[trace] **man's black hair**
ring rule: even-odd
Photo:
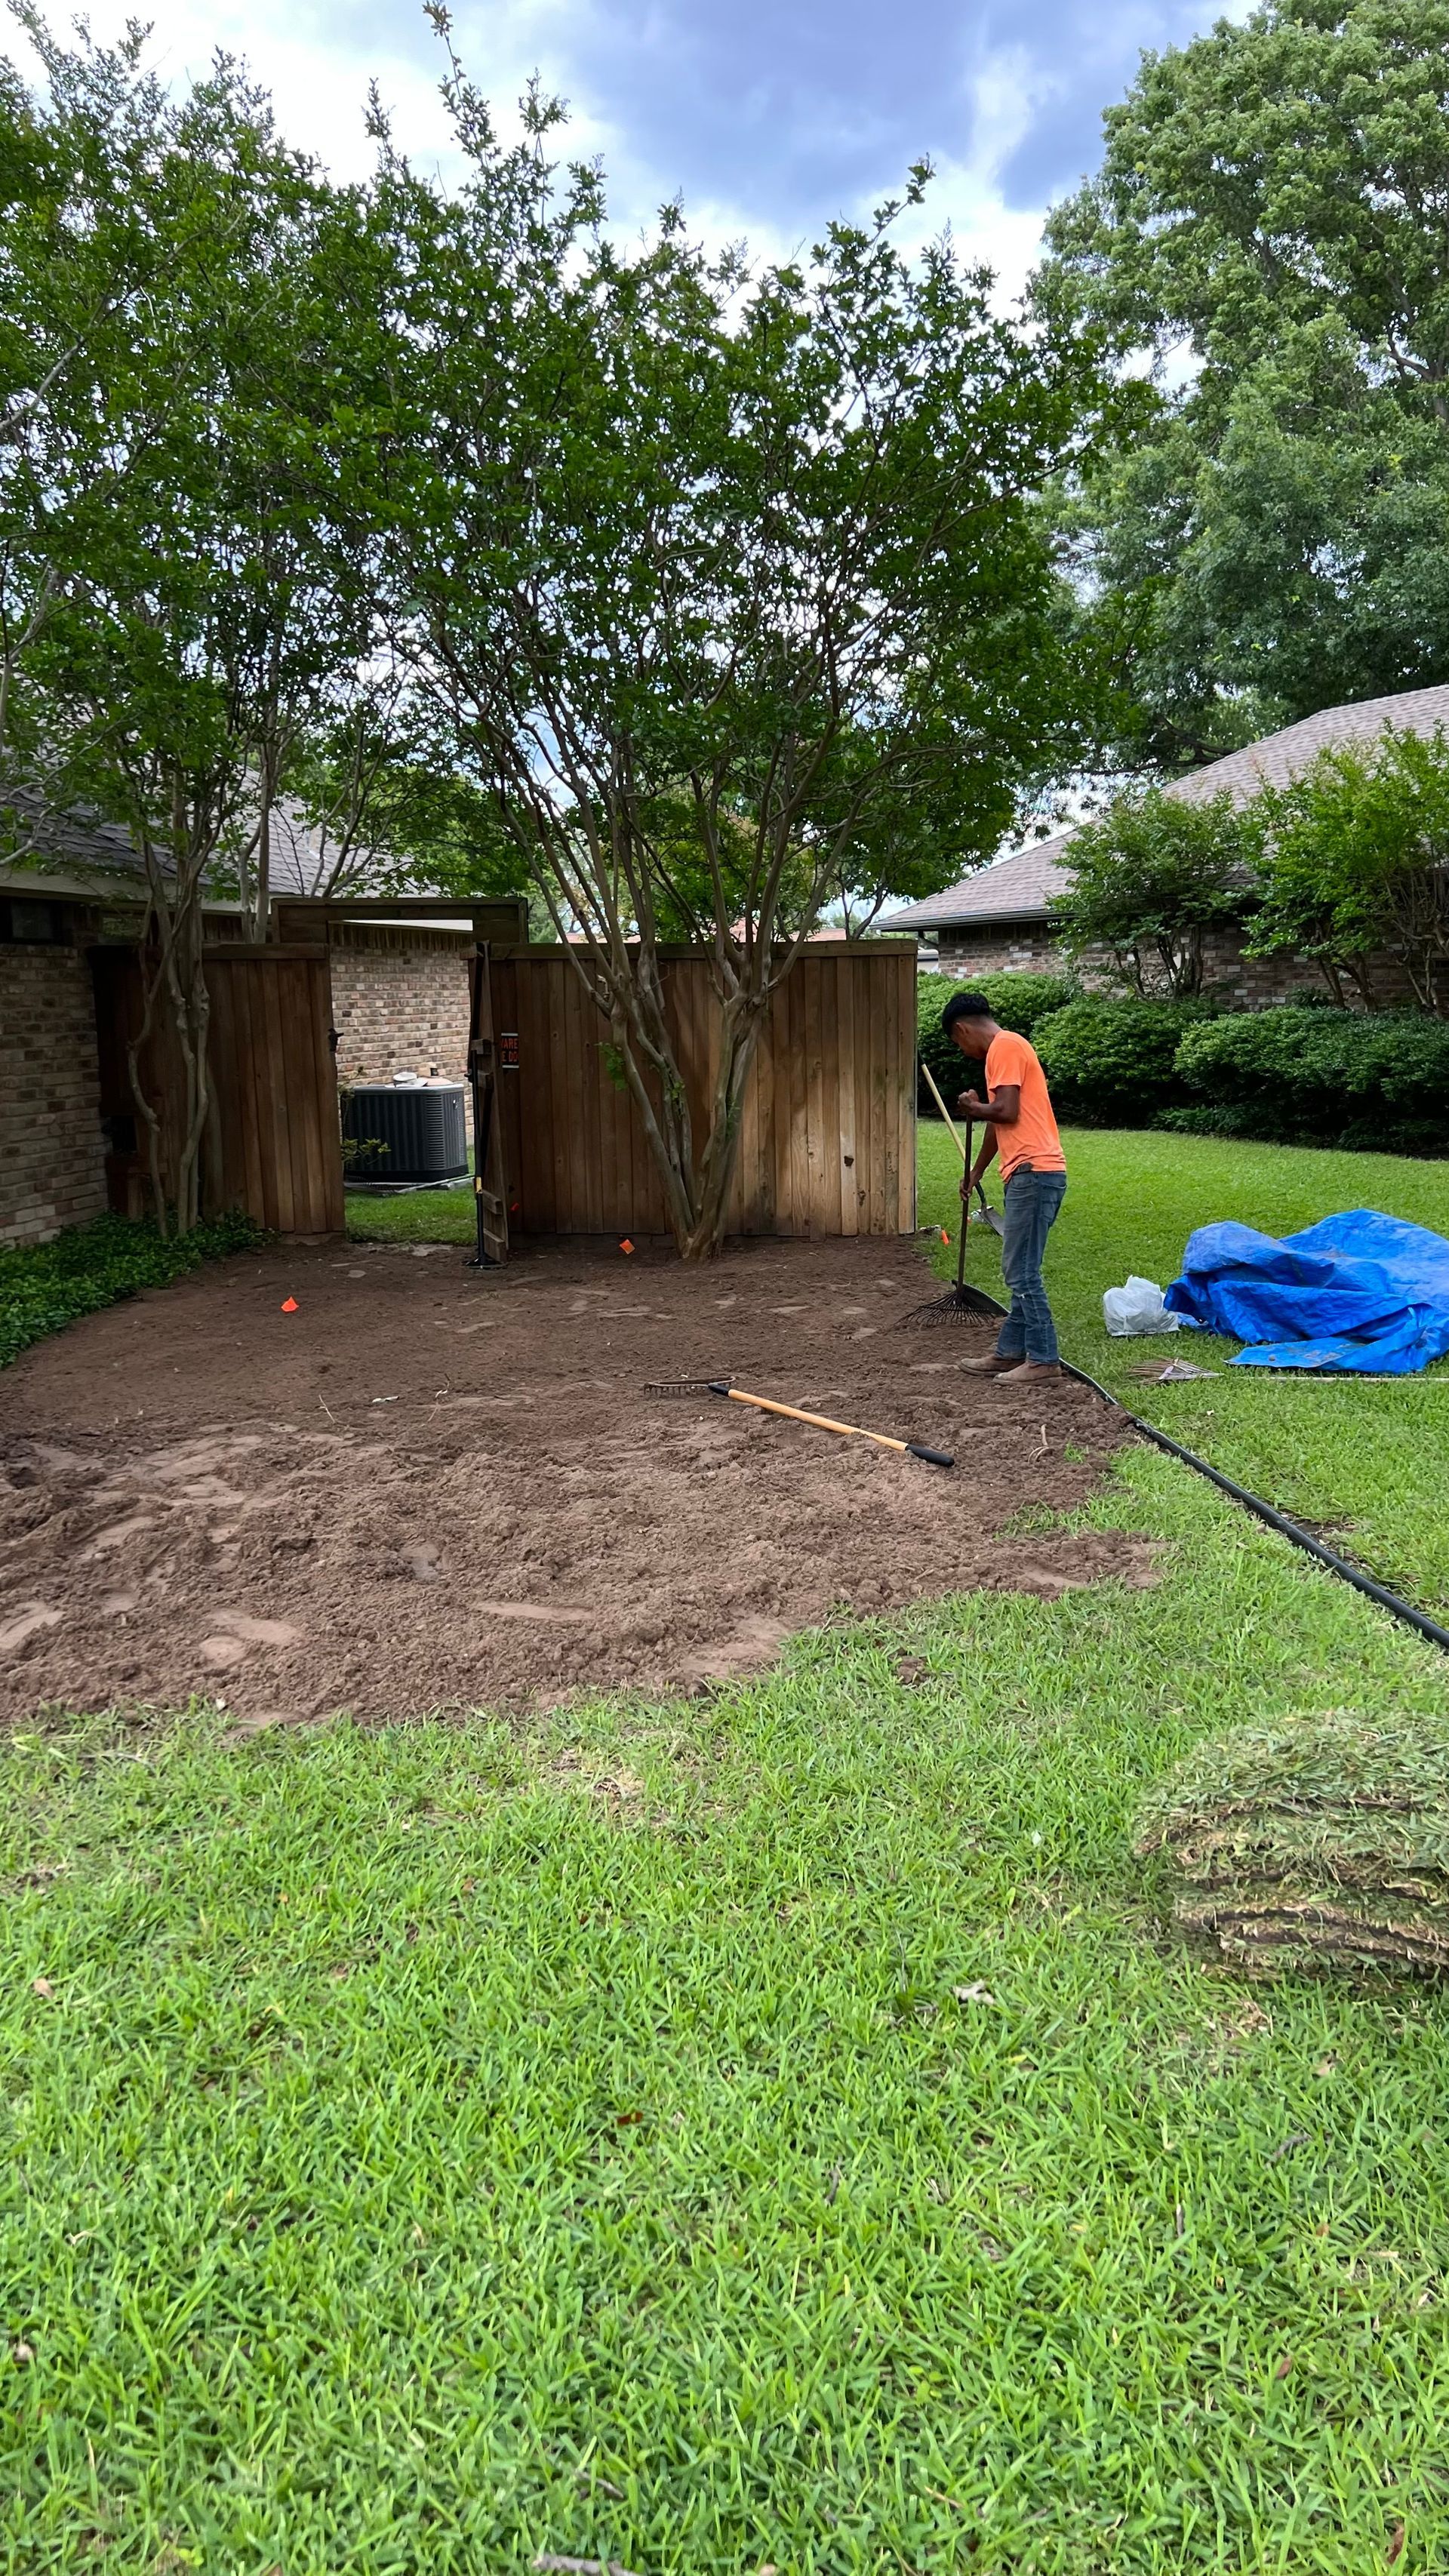
[[[948,1033],[957,1022],[966,1019],[992,1019],[995,1015],[989,999],[980,993],[962,992],[952,995],[943,1009],[940,1025],[943,1033]]]

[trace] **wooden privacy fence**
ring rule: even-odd
[[[913,941],[808,946],[773,997],[747,1082],[726,1224],[727,1233],[812,1236],[900,1233],[915,1224],[916,959]],[[634,1102],[609,1072],[608,1028],[562,949],[502,949],[490,954],[491,1018],[497,1046],[497,1100],[509,1231],[529,1234],[669,1231],[663,1191]],[[699,1144],[718,1050],[718,1015],[705,958],[683,949],[662,955],[663,991]]]
[[[747,1082],[725,1228],[727,1233],[817,1236],[901,1233],[915,1224],[915,943],[883,941],[809,946],[772,998]],[[505,1254],[508,1234],[668,1233],[664,1192],[631,1095],[610,1074],[609,1030],[564,950],[515,945],[480,950],[474,968],[474,1035],[486,1032],[496,1125],[489,1145],[490,1245]],[[328,952],[324,946],[230,941],[206,949],[212,1105],[202,1154],[205,1212],[239,1206],[279,1233],[333,1232],[345,1223]],[[141,977],[134,949],[93,949],[110,1203],[138,1214],[147,1203],[145,1146],[126,1068],[126,1039],[141,1025]],[[665,1001],[699,1144],[718,1053],[718,1013],[703,956],[681,949],[661,957]],[[141,1057],[145,1092],[178,1131],[183,1094],[175,1052],[154,1032]]]
[[[326,950],[231,943],[205,950],[204,967],[211,1008],[209,1043],[211,1109],[203,1144],[203,1208],[208,1215],[237,1206],[279,1233],[338,1231],[344,1222],[339,1106],[331,1046],[330,976]],[[93,951],[103,1115],[112,1137],[106,1172],[110,1202],[124,1212],[139,1213],[148,1205],[146,1144],[131,1089],[125,1047],[143,1017],[141,975],[134,949],[100,947]],[[153,1033],[141,1055],[142,1084],[152,1105],[167,1104],[167,1129],[177,1135],[185,1098],[175,1049]]]

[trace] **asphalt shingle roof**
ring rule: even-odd
[[[1427,736],[1442,727],[1449,733],[1449,684],[1326,709],[1171,783],[1165,793],[1189,801],[1204,801],[1227,792],[1239,804],[1248,802],[1262,785],[1284,786],[1326,748],[1372,740],[1389,728]],[[1065,854],[1072,835],[1069,830],[993,862],[935,896],[881,920],[881,930],[923,930],[980,922],[1045,920],[1052,899],[1066,890],[1071,876]]]
[[[58,816],[46,813],[37,799],[13,790],[9,801],[21,821],[33,813],[36,842],[28,867],[71,871],[81,882],[94,883],[97,892],[130,892],[141,872],[142,860],[127,831],[83,811]],[[299,808],[284,798],[271,808],[269,884],[273,898],[321,895],[334,891],[331,881],[336,869],[336,842],[306,820]],[[335,891],[344,897],[372,891],[380,857],[369,849],[352,851]],[[411,890],[425,894],[431,890],[425,879],[415,879]],[[0,858],[0,874],[12,874]]]

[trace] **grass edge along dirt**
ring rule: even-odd
[[[1237,1370],[1229,1365],[1237,1344],[1203,1333],[1114,1341],[1102,1326],[1101,1293],[1133,1272],[1169,1282],[1194,1226],[1228,1216],[1279,1236],[1339,1210],[1366,1204],[1449,1234],[1449,1164],[1131,1131],[1068,1131],[1068,1195],[1047,1249],[1046,1277],[1065,1356],[1099,1380],[1134,1412],[1290,1517],[1437,1621],[1449,1624],[1449,1485],[1440,1462],[1449,1454],[1449,1365],[1388,1381]],[[939,1122],[921,1121],[919,1131],[920,1214],[957,1234],[959,1162]],[[1000,1294],[999,1244],[974,1226],[967,1240],[967,1281]],[[1141,1383],[1134,1367],[1183,1355],[1217,1375],[1169,1388]],[[933,1264],[944,1276],[953,1254],[938,1246]]]
[[[228,1212],[181,1237],[162,1237],[151,1219],[131,1220],[110,1212],[82,1226],[66,1229],[39,1246],[0,1247],[0,1368],[13,1361],[21,1351],[87,1315],[144,1290],[167,1285],[209,1260],[253,1248],[266,1239],[263,1229],[242,1213]]]
[[[1367,1204],[1449,1233],[1449,1163],[1127,1130],[1067,1130],[1069,1193],[1047,1255],[1047,1278],[1066,1354],[1140,1415],[1289,1516],[1440,1623],[1449,1623],[1449,1489],[1437,1461],[1449,1451],[1449,1366],[1386,1383],[1232,1370],[1232,1344],[1202,1334],[1121,1343],[1105,1335],[1101,1294],[1135,1270],[1168,1283],[1194,1226],[1227,1215],[1279,1235],[1340,1209]],[[385,1201],[348,1201],[348,1227],[361,1240],[471,1242],[471,1205],[432,1193]],[[918,1122],[919,1216],[950,1230],[952,1249],[937,1248],[934,1265],[944,1284],[954,1269],[960,1163],[939,1120]],[[1157,1388],[1136,1381],[1132,1367],[1177,1353],[1219,1373],[1195,1384]],[[1000,1291],[1000,1247],[983,1227],[967,1235],[967,1280],[976,1287]]]
[[[1241,1981],[1164,1938],[1155,1885],[1128,1850],[1144,1787],[1209,1730],[1328,1705],[1443,1714],[1443,1662],[1164,1459],[1130,1450],[1083,1518],[1156,1534],[1162,1581],[1038,1599],[974,1594],[797,1638],[779,1671],[703,1704],[595,1704],[516,1735],[496,1725],[280,1733],[228,1748],[205,1716],[157,1730],[41,1729],[10,1747],[3,2045],[11,2149],[0,2219],[12,2376],[1,2526],[15,2567],[285,2566],[289,2571],[525,2569],[539,2551],[617,2561],[648,2576],[972,2567],[1045,2576],[1350,2576],[1388,2562],[1422,2576],[1449,2557],[1446,2468],[1449,2019],[1436,1995]]]

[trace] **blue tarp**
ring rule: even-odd
[[[1187,1244],[1182,1274],[1166,1291],[1166,1306],[1206,1327],[1251,1345],[1235,1355],[1233,1365],[1388,1374],[1416,1373],[1449,1351],[1449,1240],[1426,1229],[1364,1208],[1332,1216],[1279,1241],[1231,1220],[1196,1229]]]

